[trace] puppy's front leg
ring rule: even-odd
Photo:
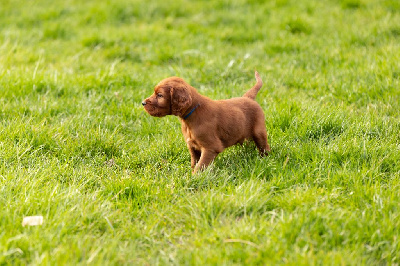
[[[191,167],[193,170],[196,164],[197,164],[200,159],[201,155],[201,151],[194,149],[196,148],[191,147],[188,145],[189,150],[191,157]]]
[[[196,165],[194,169],[193,173],[196,173],[198,170],[202,170],[206,168],[214,159],[218,154],[218,152],[212,150],[206,149],[202,149],[201,154],[200,160],[199,161]]]

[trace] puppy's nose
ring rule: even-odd
[[[142,101],[142,105],[145,106],[147,104],[146,101]]]

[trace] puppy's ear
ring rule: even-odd
[[[173,115],[179,116],[183,116],[185,111],[190,107],[192,103],[192,99],[188,88],[184,87],[174,87],[170,89],[171,97],[171,110]]]

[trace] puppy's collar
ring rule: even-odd
[[[184,121],[185,120],[200,106],[200,104],[197,104],[188,114],[183,117]]]

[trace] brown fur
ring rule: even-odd
[[[270,148],[267,142],[267,133],[265,127],[265,120],[263,112],[260,106],[255,100],[257,94],[262,85],[262,81],[257,72],[255,72],[257,83],[241,97],[224,100],[213,100],[199,94],[196,89],[192,87],[182,79],[177,77],[171,77],[163,80],[154,88],[154,94],[142,102],[145,109],[151,116],[162,117],[168,115],[174,115],[179,117],[182,125],[181,129],[190,152],[191,156],[191,165],[193,173],[208,166],[218,154],[228,147],[237,144],[241,144],[247,139],[253,139],[261,156],[268,155]],[[185,120],[184,118],[193,110],[194,110]]]

